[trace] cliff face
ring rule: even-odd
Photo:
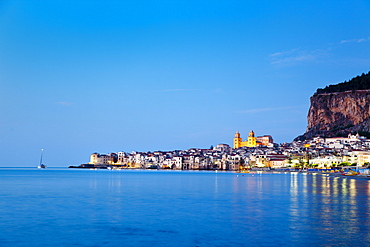
[[[309,139],[318,136],[324,137],[345,136],[351,133],[361,131],[370,132],[370,90],[351,90],[353,91],[342,92],[315,94],[310,98],[311,103],[308,115],[308,125],[306,133],[302,136],[301,136],[296,139]]]

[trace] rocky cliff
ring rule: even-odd
[[[296,138],[296,140],[310,139],[310,138],[318,136],[324,137],[345,136],[350,133],[365,132],[370,132],[370,89],[365,90],[354,90],[342,92],[324,93],[315,93],[310,99],[311,104],[308,115],[308,126],[305,134]]]

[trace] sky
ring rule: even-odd
[[[2,167],[25,166],[34,167],[38,165],[41,149],[44,149],[44,163],[50,167],[64,167],[89,162],[90,153],[100,153],[208,148],[223,142],[230,145],[237,130],[245,140],[251,129],[258,136],[271,134],[276,143],[289,142],[306,131],[310,98],[317,89],[348,80],[370,70],[370,0],[323,0],[297,1],[281,0],[242,1],[230,0],[216,1],[170,0],[166,1],[84,0],[78,1],[62,0],[14,1],[0,0],[0,146]]]

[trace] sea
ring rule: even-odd
[[[365,179],[355,179],[294,172],[286,173],[243,173],[204,171],[130,170],[99,170],[56,168],[41,169],[31,168],[0,168],[0,246],[175,246],[197,247],[210,246],[370,246],[370,181]]]

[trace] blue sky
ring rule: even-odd
[[[2,157],[0,166],[37,166],[41,148],[45,149],[45,163],[50,166],[78,165],[89,161],[89,155],[94,152],[143,151],[186,149],[193,147],[205,148],[222,143],[232,144],[233,133],[238,130],[245,139],[251,129],[258,135],[271,134],[277,143],[290,142],[297,136],[305,132],[310,98],[317,88],[344,81],[370,70],[370,4],[369,0],[339,1],[271,1],[175,1],[86,1],[4,1],[0,2],[0,144]]]

